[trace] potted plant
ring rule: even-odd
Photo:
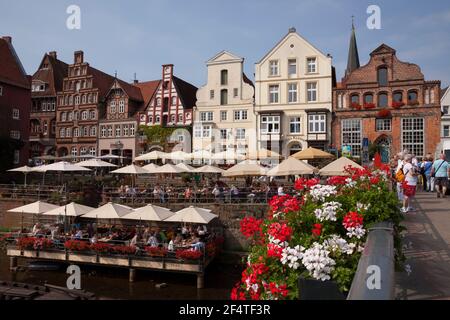
[[[387,109],[385,108],[380,110],[379,110],[377,114],[378,117],[382,118],[386,118],[391,116],[391,112]]]
[[[152,257],[164,257],[167,255],[168,251],[168,250],[162,247],[151,247],[149,246],[145,248],[145,249],[148,255]]]
[[[198,250],[186,249],[180,249],[176,251],[176,258],[180,260],[199,260],[203,255],[203,253],[202,252]]]
[[[391,108],[398,109],[403,106],[404,106],[404,103],[401,101],[393,101],[391,105],[393,107]]]
[[[374,109],[376,107],[374,103],[364,103],[364,109]]]
[[[361,105],[359,103],[353,102],[352,102],[350,106],[351,106],[352,109],[361,110]]]

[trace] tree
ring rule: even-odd
[[[174,132],[175,128],[169,128],[163,127],[159,125],[152,126],[148,126],[142,125],[141,127],[140,125],[140,130],[147,138],[147,143],[156,144],[162,146],[164,150],[166,150],[168,144],[169,138],[172,134]]]

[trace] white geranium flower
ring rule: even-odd
[[[358,227],[353,227],[347,228],[347,236],[350,238],[355,237],[358,239],[359,239],[365,235],[366,231],[362,226],[356,226]]]
[[[286,264],[291,268],[295,270],[300,266],[300,262],[303,257],[303,252],[305,248],[301,246],[297,245],[296,247],[292,248],[288,246],[285,247],[282,252],[281,258],[280,260],[282,264],[286,265]]]
[[[319,185],[319,184],[312,187],[311,186],[310,193],[311,197],[316,201],[324,201],[329,197],[336,194],[337,193],[336,188],[336,186],[326,185]]]
[[[339,210],[340,209],[342,205],[338,202],[327,202],[322,205],[322,209],[316,209],[314,212],[315,216],[321,221],[329,220],[330,221],[335,221],[337,220],[336,216],[337,210]]]
[[[326,249],[332,252],[340,251],[348,255],[352,255],[354,251],[356,247],[357,246],[353,243],[349,243],[344,239],[337,235],[332,235],[331,238],[325,240],[323,244]]]
[[[318,280],[326,281],[331,279],[330,274],[334,269],[335,261],[331,258],[329,256],[330,251],[325,248],[322,244],[315,242],[312,247],[306,250],[303,254],[302,258],[302,262],[305,267],[309,272],[312,277]]]

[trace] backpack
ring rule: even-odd
[[[403,166],[395,173],[395,177],[396,181],[400,183],[404,181],[405,179],[405,175],[403,171]]]

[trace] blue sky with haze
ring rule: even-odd
[[[85,51],[85,59],[93,66],[113,75],[116,69],[121,80],[132,81],[134,72],[141,81],[160,78],[162,64],[174,63],[176,75],[198,86],[203,85],[206,79],[206,61],[221,50],[227,50],[245,58],[245,69],[248,76],[253,80],[254,64],[278,42],[288,31],[289,27],[294,26],[300,34],[323,52],[332,54],[339,81],[342,76],[346,64],[351,25],[351,16],[354,14],[361,64],[367,63],[370,52],[383,42],[395,48],[401,60],[418,64],[428,80],[441,80],[444,86],[450,83],[450,0],[419,1],[394,0],[296,0],[227,0],[127,0],[43,0],[37,1],[15,0],[0,0],[0,34],[13,36],[13,43],[27,72],[33,74],[45,52],[56,50],[59,58],[68,63],[73,62],[73,51],[81,49]],[[82,30],[67,30],[66,25],[66,8],[73,3],[81,7]],[[370,30],[366,28],[367,8],[371,3],[381,7],[382,30]]]

